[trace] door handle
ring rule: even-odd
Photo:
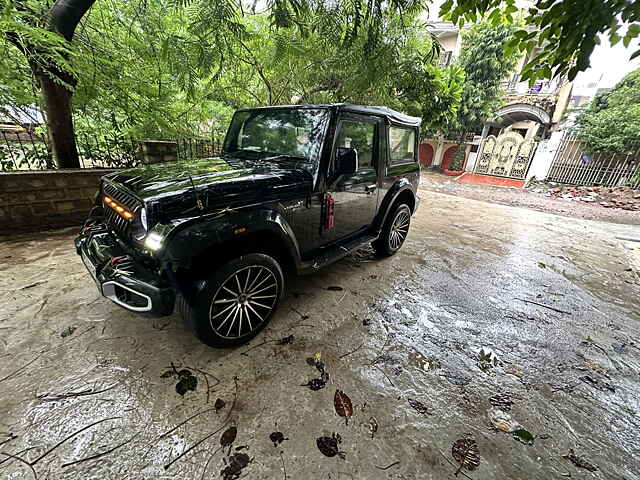
[[[377,187],[377,185],[373,184],[375,185],[370,185],[365,187],[365,192],[367,193],[371,193],[375,191]]]

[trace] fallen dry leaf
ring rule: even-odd
[[[222,435],[220,439],[220,443],[222,447],[226,447],[231,445],[234,442],[237,435],[237,427],[233,426],[227,429]]]
[[[461,465],[456,472],[456,476],[463,467],[470,472],[478,468],[480,464],[480,457],[479,448],[475,440],[470,438],[458,439],[452,446],[452,457]]]
[[[334,397],[334,405],[336,412],[339,416],[347,418],[353,416],[353,408],[352,403],[350,399],[344,392],[340,390],[336,390]]]

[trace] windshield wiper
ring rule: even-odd
[[[261,151],[250,149],[239,149],[231,152],[227,152],[228,155],[235,156],[240,156],[246,158],[256,159],[260,157]]]
[[[284,160],[289,160],[296,163],[301,162],[305,162],[306,164],[310,160],[306,157],[298,155],[286,154],[278,154],[278,155],[262,157],[262,160],[269,160],[273,161]]]

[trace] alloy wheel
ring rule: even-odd
[[[279,294],[279,289],[276,277],[272,271],[263,265],[251,265],[240,269],[228,276],[218,289],[213,297],[210,309],[210,320],[211,328],[222,337],[230,339],[236,339],[248,335],[259,327],[267,318],[274,308]]]
[[[389,248],[393,251],[398,250],[403,243],[407,236],[410,222],[410,215],[404,208],[397,213],[390,230],[388,242],[389,242]]]

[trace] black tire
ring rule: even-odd
[[[408,234],[411,220],[411,211],[408,205],[404,204],[399,204],[387,218],[378,239],[371,244],[379,257],[386,257],[394,255],[400,249]]]
[[[255,253],[244,255],[225,264],[219,268],[207,279],[200,283],[196,293],[188,297],[178,296],[178,307],[185,321],[200,341],[212,347],[229,347],[243,344],[259,333],[268,323],[282,298],[284,286],[283,270],[275,259],[267,255]]]

